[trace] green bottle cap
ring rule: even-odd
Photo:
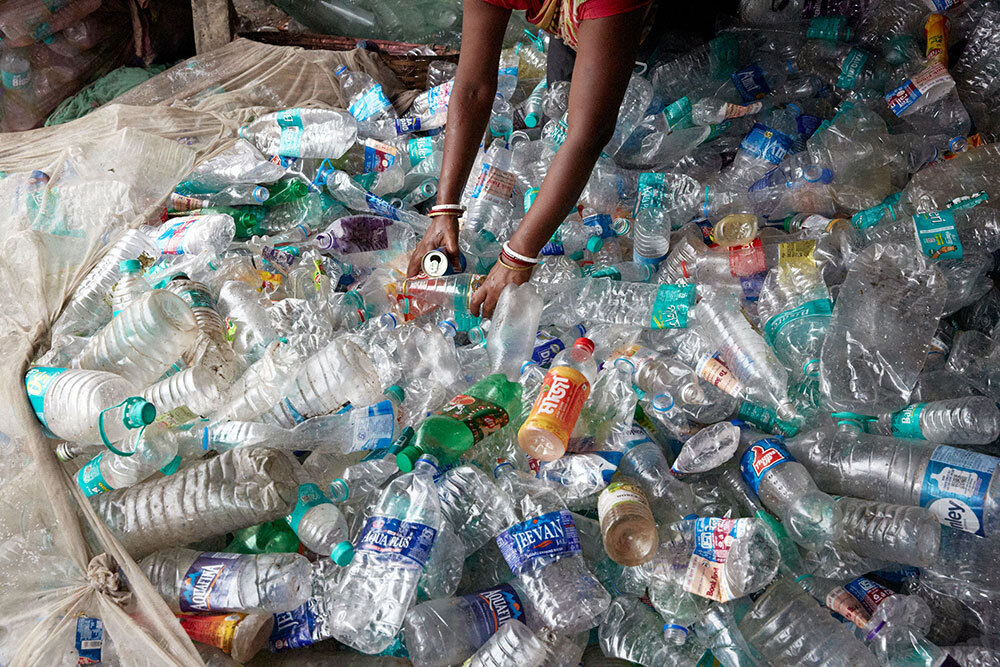
[[[350,542],[345,541],[336,545],[331,552],[331,558],[336,564],[343,567],[351,563],[354,555],[354,547]]]
[[[586,245],[586,249],[593,253],[600,251],[603,247],[603,239],[599,236],[592,236],[588,241]]]
[[[119,269],[121,273],[126,274],[138,273],[141,269],[141,263],[136,259],[128,259],[120,262]]]
[[[136,396],[126,400],[123,418],[123,424],[129,429],[141,428],[152,423],[156,416],[156,407],[151,403],[140,397]]]
[[[413,445],[409,445],[399,452],[396,456],[397,465],[402,473],[407,473],[413,471],[415,461],[424,453],[420,447]]]
[[[336,478],[331,482],[330,489],[333,500],[340,502],[345,502],[350,496],[349,488],[345,480],[341,478]]]
[[[405,392],[400,386],[396,385],[391,385],[382,393],[390,395],[396,398],[399,403],[402,403],[405,399]]]

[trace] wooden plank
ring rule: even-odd
[[[200,54],[222,46],[231,41],[230,17],[231,3],[227,0],[191,0],[196,52]]]

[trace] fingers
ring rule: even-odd
[[[486,297],[488,291],[485,285],[479,287],[470,299],[469,305],[469,309],[472,315],[478,317],[480,316],[480,307]]]
[[[446,253],[451,261],[453,270],[460,271],[459,250],[458,239],[457,218],[455,218],[455,224],[448,224],[443,233],[443,242]]]
[[[484,299],[480,308],[480,313],[483,318],[489,318],[493,315],[498,299],[498,294],[499,290],[491,289]]]
[[[409,260],[407,270],[407,277],[411,278],[417,274],[422,270],[422,260],[425,253],[423,249],[423,243],[419,243],[411,254]]]

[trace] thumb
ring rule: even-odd
[[[446,253],[449,257],[451,259],[453,268],[457,271],[460,269],[460,263],[459,259],[460,253],[457,235],[457,231],[453,229],[449,229],[444,236],[444,246]]]

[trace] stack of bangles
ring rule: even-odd
[[[540,261],[536,258],[532,258],[519,253],[511,249],[508,242],[504,242],[498,260],[501,265],[510,270],[517,271],[531,271]]]
[[[465,208],[458,204],[438,204],[433,206],[432,206],[427,216],[431,218],[440,216],[449,215],[459,216],[463,214],[465,210]]]

